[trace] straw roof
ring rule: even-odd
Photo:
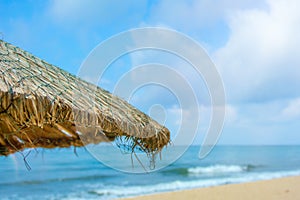
[[[170,133],[168,129],[162,126],[145,114],[141,112],[123,100],[96,86],[80,79],[42,60],[19,48],[0,40],[0,155],[7,155],[28,148],[33,148],[40,147],[47,148],[77,146],[83,146],[91,143],[96,144],[100,142],[115,141],[119,144],[126,145],[133,152],[138,148],[150,155],[158,153],[170,141]]]

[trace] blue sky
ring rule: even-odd
[[[36,1],[26,0],[24,1],[0,1],[0,35],[4,40],[22,48],[45,60],[74,74],[78,72],[80,65],[92,49],[101,42],[115,34],[130,29],[151,26],[165,27],[177,30],[191,37],[200,43],[206,50],[216,65],[222,77],[226,90],[227,102],[226,106],[227,116],[219,144],[300,144],[300,59],[299,55],[300,39],[300,15],[297,9],[300,5],[299,0],[247,0],[239,1],[227,0],[147,1],[142,0],[124,1],[68,0]],[[154,86],[138,91],[130,102],[147,113],[151,105],[160,104],[166,107],[165,115],[162,119],[171,130],[176,129],[176,125],[178,110],[176,99],[163,89]],[[101,86],[110,90],[119,77],[133,66],[153,61],[178,67],[186,65],[175,57],[165,58],[169,55],[162,56],[150,51],[145,53],[142,58],[139,54],[127,56],[116,62],[106,74],[105,79]],[[208,105],[208,96],[202,81],[191,82],[204,93],[196,94],[200,102],[201,121],[195,143],[202,141],[209,120]],[[120,70],[121,65],[127,66]]]

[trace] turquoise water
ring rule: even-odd
[[[72,199],[111,199],[121,197],[135,196],[145,194],[199,187],[210,187],[208,186],[245,182],[283,177],[287,176],[300,175],[300,146],[218,146],[203,160],[198,159],[199,146],[191,146],[181,158],[174,163],[166,167],[155,172],[143,174],[133,174],[120,172],[105,166],[98,161],[93,157],[83,148],[77,149],[78,157],[74,154],[72,149],[38,150],[39,151],[32,150],[26,160],[32,170],[28,170],[20,154],[16,154],[12,156],[0,158],[0,199]],[[175,151],[172,148],[168,151]]]

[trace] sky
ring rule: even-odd
[[[0,5],[0,38],[29,52],[73,74],[77,74],[83,61],[98,44],[118,33],[136,28],[151,27],[161,27],[175,30],[188,36],[198,42],[205,50],[214,63],[223,81],[226,95],[226,117],[219,144],[257,145],[270,144],[300,144],[300,56],[300,14],[298,10],[300,6],[300,1],[296,0],[187,0],[183,1],[159,0],[150,1],[142,0],[123,1],[109,0],[67,0],[37,1],[30,0],[18,1],[9,1],[1,0]],[[176,56],[150,50],[141,52],[134,52],[119,59],[105,72],[104,79],[98,84],[103,88],[112,91],[115,85],[122,76],[139,65],[150,63],[158,63],[172,67],[178,71],[191,84],[198,102],[198,107],[181,108],[176,97],[166,88],[156,85],[148,85],[134,92],[129,102],[167,126],[172,132],[174,138],[182,120],[187,124],[197,115],[200,114],[200,122],[196,131],[197,135],[193,144],[198,144],[202,142],[207,130],[210,120],[210,98],[204,80],[195,75],[186,63]],[[172,83],[176,82],[176,76],[164,77]],[[129,81],[134,82],[139,75],[133,73]],[[149,78],[159,73],[148,71]],[[179,89],[184,85],[177,84]]]

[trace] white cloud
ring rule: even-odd
[[[300,116],[300,98],[296,98],[296,99],[291,100],[287,106],[283,109],[281,115],[283,119],[290,119],[288,120],[299,118]]]
[[[229,123],[235,123],[238,119],[238,112],[236,107],[232,105],[226,105],[226,122]]]
[[[297,9],[300,5],[300,1],[296,0],[291,0],[287,1],[281,0],[268,1],[269,9],[263,10],[254,9],[236,12],[232,13],[229,22],[231,33],[230,37],[226,45],[215,53],[216,64],[220,69],[226,85],[229,99],[235,101],[263,101],[274,100],[282,98],[293,98],[299,96],[300,78],[300,58],[298,54],[300,45],[300,26],[296,25],[300,23],[300,14]]]
[[[254,103],[240,104],[233,106],[233,107],[236,112],[236,118],[232,123],[228,122],[229,119],[227,118],[223,132],[221,136],[220,143],[225,144],[295,144],[299,144],[299,136],[298,131],[300,127],[299,121],[300,117],[300,98],[290,100],[281,100],[273,102],[266,102]]]
[[[155,23],[164,24],[171,27],[176,28],[182,31],[189,31],[193,32],[198,30],[204,27],[211,26],[214,22],[222,20],[226,14],[234,10],[252,7],[254,5],[257,7],[261,7],[265,4],[261,1],[255,0],[256,1],[250,0],[239,1],[229,0],[193,0],[187,1],[183,0],[179,1],[167,0],[162,0],[152,7],[152,14],[149,20],[150,23]]]

